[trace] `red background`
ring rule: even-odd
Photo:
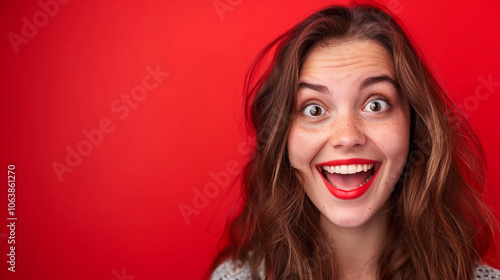
[[[333,2],[312,0],[298,2],[253,0],[155,1],[74,1],[58,5],[58,11],[44,19],[37,1],[7,1],[0,3],[0,61],[1,169],[6,173],[8,163],[16,164],[16,273],[7,272],[7,188],[0,192],[0,279],[133,279],[200,279],[214,256],[227,214],[238,190],[237,186],[221,188],[190,216],[187,223],[178,209],[182,205],[192,206],[196,191],[216,181],[210,174],[228,173],[227,164],[242,167],[246,156],[242,114],[241,95],[244,74],[256,53],[267,43],[309,13]],[[500,152],[497,140],[499,127],[496,112],[500,103],[500,53],[500,1],[444,1],[390,0],[388,5],[405,23],[454,100],[464,108],[484,145],[488,158],[489,169],[486,201],[493,206],[496,214],[500,214]],[[75,149],[87,139],[82,132],[99,128],[99,122],[108,118],[115,130],[104,134],[100,142],[59,180],[52,166],[54,162],[66,164],[67,148]],[[112,109],[112,104],[123,106],[120,95],[128,94],[148,76],[147,65],[155,69],[158,64],[161,71],[170,73],[126,114]],[[24,17],[33,24],[33,16],[39,26],[18,46],[10,41],[13,35],[23,36]],[[213,2],[229,5],[224,13],[217,12]],[[497,84],[488,88],[480,80],[489,78]],[[491,265],[500,266],[498,261],[488,259]]]

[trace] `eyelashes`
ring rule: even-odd
[[[392,107],[392,103],[391,99],[381,95],[375,95],[370,98],[365,102],[361,108],[362,111],[370,113],[379,114],[383,113],[388,110]],[[322,105],[320,101],[316,100],[312,100],[305,102],[297,108],[297,113],[306,117],[313,118],[318,118],[324,115],[329,113],[329,110],[325,108],[326,106]]]
[[[389,99],[383,96],[378,96],[370,101],[363,109],[366,111],[377,113],[383,112],[391,107],[391,103]]]
[[[318,104],[312,103],[307,103],[303,105],[302,105],[300,110],[299,112],[307,116],[315,118],[319,117],[322,115],[327,113],[327,110],[322,106]]]

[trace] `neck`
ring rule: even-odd
[[[323,228],[326,232],[336,256],[339,262],[341,279],[377,279],[378,260],[383,242],[387,234],[389,215],[386,211],[381,211],[371,218],[368,222],[361,226],[356,228],[340,228],[333,224],[325,217],[321,216],[320,220]]]

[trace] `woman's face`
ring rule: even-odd
[[[297,114],[292,124],[288,140],[288,151],[291,164],[305,175],[305,192],[321,213],[321,221],[331,226],[345,228],[358,228],[383,217],[386,204],[405,165],[409,149],[410,121],[410,109],[406,98],[397,90],[393,63],[390,55],[380,44],[367,40],[356,40],[316,47],[310,52],[301,69],[299,80],[299,89],[296,100]]]

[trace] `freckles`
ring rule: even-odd
[[[314,158],[319,150],[319,144],[318,129],[305,128],[301,126],[295,126],[291,131],[288,140],[289,157],[293,166],[300,169],[307,168],[309,167],[310,163]]]
[[[392,158],[396,160],[400,158],[406,158],[409,147],[409,137],[410,133],[409,124],[403,120],[404,121],[398,121],[382,124],[382,125],[372,129],[373,130],[371,139],[375,142],[378,147],[387,157]]]
[[[292,133],[291,132],[290,138],[292,142],[293,141],[297,143],[301,147],[314,147],[318,143],[321,138],[322,133],[320,129],[297,129],[297,130]]]
[[[377,141],[379,141],[387,139],[388,136],[394,132],[394,130],[389,128],[388,124],[384,123],[382,123],[382,124],[367,128],[365,131],[367,131],[367,134],[370,134],[372,139],[382,139]]]

